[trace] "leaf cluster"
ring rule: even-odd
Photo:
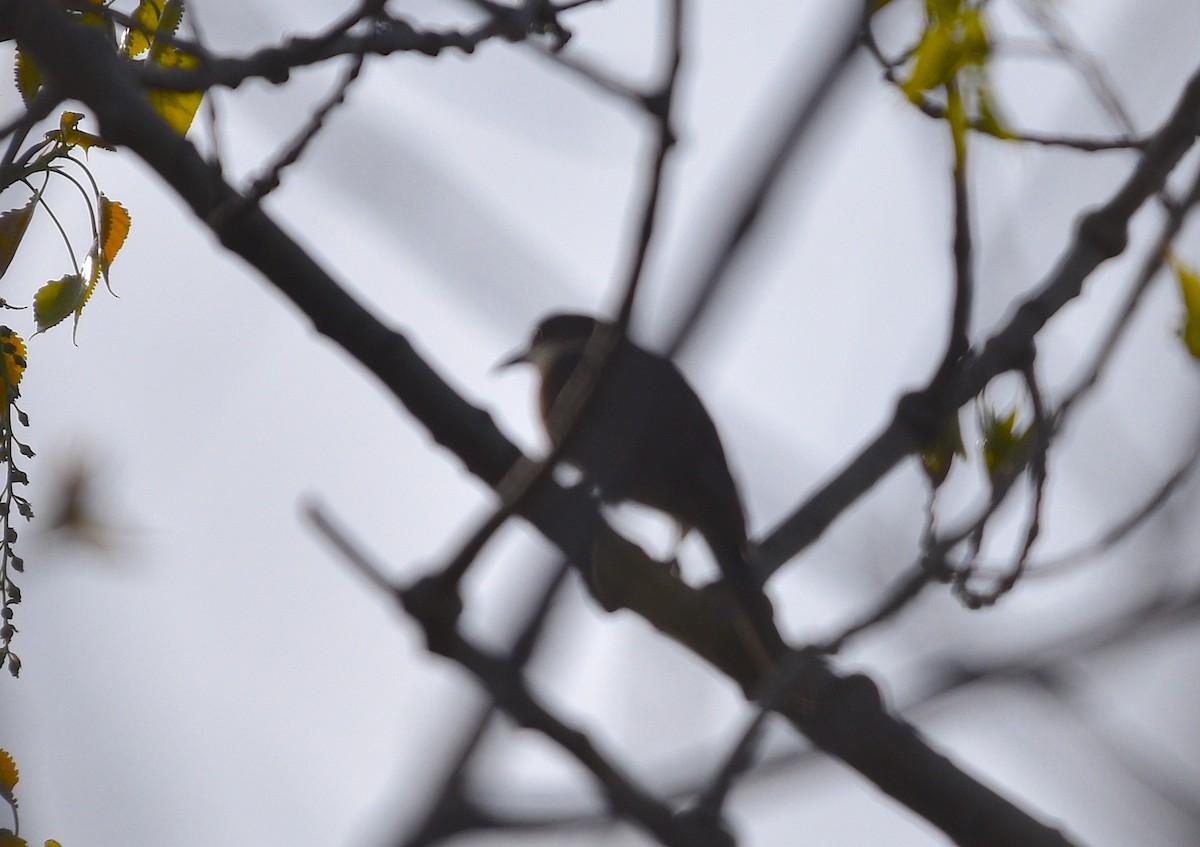
[[[63,110],[57,128],[44,133],[43,137],[19,151],[19,146],[36,120],[39,99],[59,100],[58,93],[49,89],[37,62],[18,40],[14,69],[15,85],[30,113],[30,121],[15,138],[0,168],[0,193],[26,191],[25,201],[0,213],[0,279],[6,276],[39,208],[45,212],[59,233],[70,265],[67,272],[40,285],[32,297],[32,311],[37,335],[73,317],[73,333],[77,328],[82,313],[101,279],[111,294],[110,268],[130,232],[131,216],[123,204],[109,198],[100,188],[86,161],[91,149],[116,150],[101,135],[81,129],[84,114]],[[20,671],[20,659],[10,648],[17,629],[13,623],[13,607],[21,602],[21,593],[12,576],[23,571],[24,561],[12,550],[18,534],[10,522],[14,512],[28,521],[33,517],[31,505],[14,487],[27,484],[29,476],[15,464],[16,454],[31,458],[34,452],[13,434],[13,420],[27,427],[29,418],[16,405],[20,382],[27,365],[25,341],[13,329],[0,325],[0,464],[5,470],[0,501],[0,659],[15,677]],[[160,68],[195,68],[200,59],[176,45],[174,37],[184,17],[183,0],[142,0],[119,33],[109,6],[95,0],[86,0],[79,7],[63,10],[75,23],[104,32],[115,52],[130,62]],[[82,197],[88,223],[87,249],[78,252],[63,220],[46,198],[52,180],[72,185]],[[151,106],[177,133],[187,133],[203,93],[149,89],[145,95]],[[0,308],[16,308],[0,298]]]

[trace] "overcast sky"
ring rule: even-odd
[[[134,228],[111,274],[118,300],[100,292],[85,310],[74,347],[66,326],[31,340],[23,393],[36,460],[27,463],[35,510],[51,513],[57,484],[78,462],[90,470],[105,537],[102,551],[29,529],[18,544],[27,563],[15,648],[25,664],[20,680],[0,679],[0,742],[19,762],[22,836],[69,845],[378,845],[416,815],[435,770],[482,700],[464,673],[426,655],[416,630],[301,522],[301,499],[319,497],[400,580],[411,580],[443,558],[493,501],[354,361],[314,334],[292,307],[198,227],[188,211],[129,154],[94,151],[88,160],[101,187],[131,211]],[[610,308],[633,237],[633,214],[652,134],[646,119],[530,49],[497,41],[467,56],[377,58],[267,207],[334,277],[410,338],[438,371],[531,451],[540,449],[529,374],[489,372],[546,311]],[[752,245],[682,363],[715,416],[745,495],[752,532],[772,526],[881,427],[900,393],[927,380],[942,349],[951,283],[950,149],[944,127],[911,109],[862,56],[778,192]],[[1142,787],[1095,731],[1162,764],[1197,796],[1196,651],[1181,639],[1134,658],[1109,653],[1074,667],[1086,716],[1017,686],[976,687],[905,714],[970,771],[1094,847],[1187,847],[1196,837],[1183,813]],[[779,99],[803,89],[841,23],[826,2],[690,3],[677,151],[636,327],[646,344],[659,344],[743,181],[777,127]],[[533,674],[538,691],[651,788],[670,792],[715,763],[750,714],[735,689],[627,614],[604,615],[572,585]],[[1052,554],[1092,539],[1186,456],[1196,428],[1196,373],[1173,335],[1179,311],[1175,289],[1162,280],[1151,293],[1113,370],[1058,454],[1041,551]],[[940,593],[844,659],[868,669],[902,708],[939,658],[1024,656],[1119,609],[1141,590],[1196,571],[1195,483],[1167,511],[1173,547],[1156,546],[1152,529],[1115,554],[1061,577],[1031,580],[997,609],[971,614]],[[1103,201],[1134,164],[1128,152],[1087,155],[982,141],[972,149],[979,288],[975,325],[980,338],[1054,265],[1080,210]],[[914,557],[925,495],[918,471],[907,466],[889,477],[771,585],[787,631],[797,642],[829,635],[861,612]],[[730,810],[747,843],[850,845],[938,846],[943,836],[838,765],[751,779]],[[1082,44],[1101,62],[1140,132],[1155,129],[1195,68],[1200,3],[1095,0],[1058,6]],[[1029,49],[1030,27],[1007,0],[989,4],[1012,46],[996,68],[996,91],[1015,127],[1103,136],[1119,131],[1078,76]],[[228,173],[245,181],[284,144],[338,75],[330,66],[216,95],[217,135]],[[470,631],[484,641],[502,640],[551,553],[526,526],[514,522],[493,541],[467,587]],[[583,804],[589,782],[543,740],[499,730],[478,778],[488,795],[519,808]],[[634,83],[656,77],[664,35],[658,5],[612,1],[573,14],[570,51]],[[195,2],[204,39],[219,53],[240,53],[320,28],[345,10],[339,2]],[[1068,385],[1132,276],[1140,251],[1103,268],[1038,347],[1049,389]],[[52,223],[42,215],[5,280],[4,298],[20,303],[67,263]],[[916,3],[898,0],[879,23],[886,45],[902,48]],[[447,3],[406,2],[393,13],[449,24],[466,12]],[[978,503],[979,479],[968,474],[949,488],[947,520]],[[643,843],[635,831],[583,832],[578,843]],[[684,548],[688,575],[705,574],[704,548]],[[1017,509],[998,524],[999,548],[1021,528]],[[770,738],[776,754],[803,746],[782,728]],[[1152,209],[1134,222],[1143,247],[1158,218]],[[19,108],[14,90],[0,85],[0,117]],[[1180,251],[1200,262],[1200,238],[1189,228]],[[213,134],[203,116],[191,133],[207,149]],[[49,196],[66,210],[79,198],[64,187]],[[1006,382],[989,394],[1003,404],[1017,395]],[[28,337],[28,312],[7,319]]]

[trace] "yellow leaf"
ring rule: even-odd
[[[51,839],[47,839],[45,843],[44,847],[61,847],[61,845],[58,841]]]
[[[161,64],[161,54],[166,51],[176,49],[164,39],[158,36],[164,33],[172,35],[176,32],[182,20],[184,13],[184,0],[166,0],[161,9],[154,32],[156,37],[152,40],[150,60],[157,63]]]
[[[69,315],[81,309],[90,288],[79,274],[68,274],[56,281],[49,282],[42,286],[35,295],[33,304],[35,321],[40,333],[59,323]]]
[[[76,15],[75,20],[81,24],[103,30],[107,33],[110,27],[108,20],[101,12],[106,0],[83,0],[83,2],[72,4],[75,8],[71,11]],[[88,6],[93,7],[96,11],[88,10]]]
[[[184,13],[184,3],[180,0],[141,0],[133,18],[142,28],[131,28],[126,35],[124,49],[128,56],[133,57],[149,52],[144,61],[165,68],[190,69],[199,66],[199,58],[182,51],[161,35],[173,35],[181,23]],[[169,90],[150,90],[147,96],[153,108],[180,135],[186,134],[202,99],[203,91],[185,92]]]
[[[45,133],[46,138],[60,142],[68,146],[78,146],[86,150],[94,146],[115,152],[115,147],[109,144],[100,137],[75,128],[84,115],[75,112],[64,111],[60,119],[60,130]]]
[[[124,53],[130,57],[137,57],[149,50],[152,44],[152,36],[157,32],[163,9],[163,0],[142,0],[131,17],[140,27],[131,27],[127,32],[123,46]]]
[[[25,206],[19,208],[6,211],[0,215],[0,278],[6,273],[25,233],[37,199],[37,195],[33,195]]]
[[[167,90],[151,90],[147,95],[152,106],[175,131],[181,135],[186,134],[200,105],[203,95],[203,91],[187,92]],[[190,69],[200,65],[198,57],[180,51],[171,45],[152,55],[153,61],[165,68]]]
[[[122,204],[110,200],[102,194],[99,199],[100,223],[100,244],[99,257],[101,268],[105,273],[123,244],[128,234],[131,223],[130,215]]]
[[[17,87],[24,103],[28,106],[40,88],[42,83],[41,73],[33,59],[18,48],[16,54],[14,72]]]
[[[1183,324],[1180,333],[1189,352],[1195,358],[1200,359],[1200,274],[1195,267],[1184,262],[1172,253],[1168,253],[1167,259],[1179,283],[1185,312]]]
[[[11,801],[14,789],[19,779],[19,773],[14,761],[7,751],[0,749],[0,795]]]
[[[0,847],[28,847],[27,842],[7,829],[0,829]]]
[[[0,325],[0,378],[3,382],[4,392],[9,402],[16,398],[16,388],[19,384],[27,366],[26,357],[26,347],[24,341],[9,327]],[[3,768],[0,762],[0,781],[3,781]]]

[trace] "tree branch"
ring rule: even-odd
[[[387,387],[431,434],[488,485],[496,486],[521,455],[486,414],[457,395],[398,332],[391,331],[354,300],[259,208],[251,207],[234,216],[212,214],[239,197],[185,139],[175,134],[150,109],[140,87],[100,34],[68,21],[50,0],[9,0],[0,29],[13,32],[57,90],[86,104],[95,113],[105,138],[136,153],[174,189],[229,250],[244,258],[311,320],[315,328],[353,355]],[[1038,821],[967,774],[929,746],[911,726],[886,714],[875,685],[863,675],[842,677],[813,657],[797,675],[798,685],[778,710],[821,748],[838,757],[963,846],[979,847],[1064,847],[1070,843],[1061,832]],[[606,528],[587,494],[546,484],[523,505],[520,512],[579,566],[603,606],[632,608],[752,692],[770,674],[731,619],[729,604],[710,592],[692,590]],[[1008,366],[1012,345],[1021,350],[1049,314],[1023,309],[1016,329],[988,348],[957,388],[956,400],[973,389],[989,367]],[[1106,237],[1105,218],[1095,216],[1086,224],[1082,263],[1098,264],[1121,239]],[[469,669],[492,673],[492,658],[477,653],[452,629],[440,647]],[[538,707],[521,687],[512,687],[505,705],[523,720],[533,721]],[[584,752],[583,739],[564,731],[560,740]],[[1141,192],[1121,194],[1119,213],[1129,207]],[[909,439],[896,441],[894,462],[906,453]],[[1142,180],[1154,183],[1164,166]],[[1200,101],[1199,81],[1188,89]]]
[[[818,538],[843,511],[928,439],[925,435],[949,412],[972,400],[996,375],[1018,368],[1044,325],[1082,291],[1084,281],[1102,264],[1125,250],[1130,219],[1146,200],[1161,190],[1166,180],[1200,132],[1200,71],[1192,75],[1169,118],[1149,140],[1136,168],[1106,204],[1080,218],[1073,241],[1038,289],[1021,302],[1012,318],[965,364],[947,390],[935,393],[929,388],[904,396],[886,427],[848,465],[773,529],[759,546],[762,576],[768,576]]]

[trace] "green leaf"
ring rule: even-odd
[[[919,102],[924,93],[943,85],[952,78],[956,70],[956,59],[950,28],[932,21],[914,51],[914,62],[908,78],[900,87],[910,101]]]
[[[989,477],[993,482],[1013,476],[1024,467],[1033,439],[1034,429],[1032,425],[1023,427],[1018,424],[1019,409],[1015,407],[1006,414],[1001,414],[987,406],[981,404],[979,416],[984,463]]]
[[[68,274],[58,280],[47,283],[35,294],[33,308],[38,332],[42,332],[59,323],[70,315],[82,309],[89,287],[80,274]]]
[[[912,52],[912,64],[908,77],[901,85],[901,89],[912,102],[919,103],[926,92],[954,85],[963,69],[971,66],[983,68],[989,59],[990,47],[982,12],[961,0],[932,0],[926,4],[927,20],[926,28]]]

